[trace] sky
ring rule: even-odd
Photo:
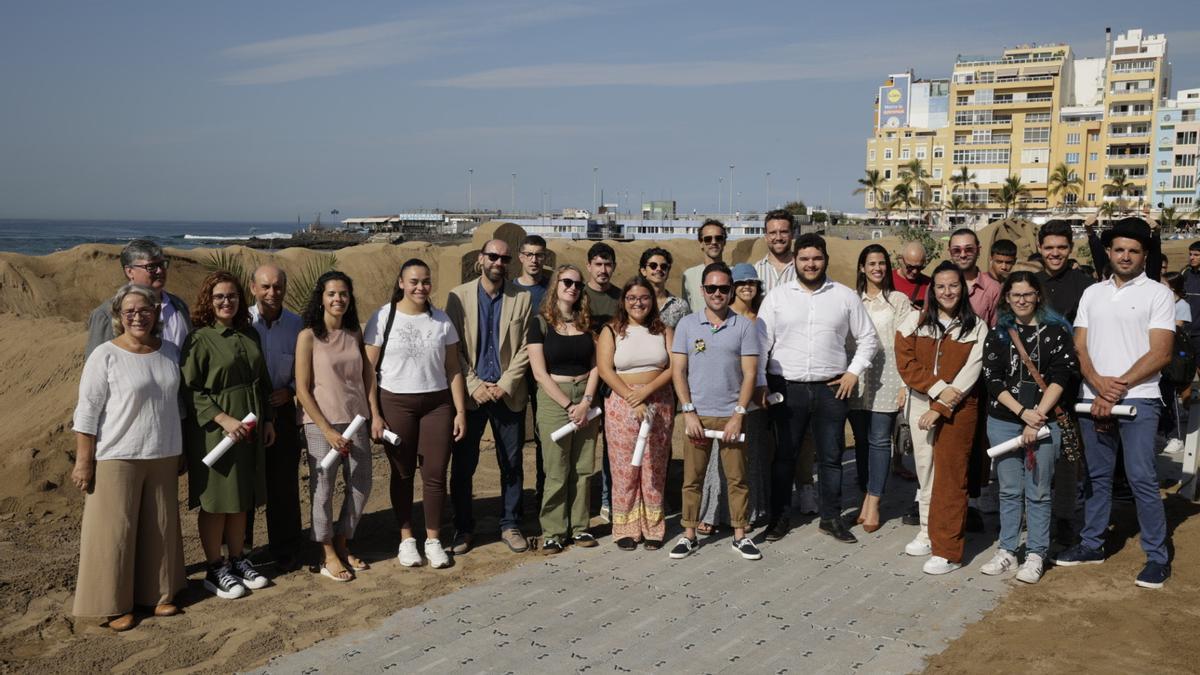
[[[97,3],[43,0],[4,3],[0,19],[0,218],[292,221],[337,209],[342,217],[468,207],[508,211],[514,193],[518,210],[590,208],[595,185],[608,201],[635,208],[639,199],[675,199],[681,212],[712,212],[729,209],[731,164],[737,210],[760,210],[799,197],[809,204],[861,211],[861,198],[850,195],[862,173],[876,90],[887,74],[913,69],[918,77],[949,77],[956,54],[999,55],[1004,47],[1027,42],[1066,42],[1081,56],[1102,56],[1105,27],[1167,33],[1176,89],[1200,86],[1200,17],[1190,0],[1139,3],[1093,0],[1084,18],[1078,4],[1014,1],[998,4],[928,1],[899,7],[895,2],[725,2],[689,1],[534,2],[525,0],[323,3],[291,0]]]

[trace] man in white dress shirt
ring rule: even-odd
[[[758,315],[766,327],[770,354],[767,367],[769,389],[784,395],[784,403],[770,407],[778,442],[772,465],[772,488],[767,541],[776,541],[786,535],[790,525],[787,512],[797,453],[811,425],[819,459],[820,530],[842,542],[853,543],[857,541],[841,519],[842,456],[845,446],[844,430],[848,409],[848,398],[853,394],[861,373],[868,367],[880,343],[866,309],[855,291],[826,277],[828,257],[824,239],[814,233],[798,237],[795,249],[796,279],[776,289],[765,298]],[[851,359],[846,350],[846,337],[853,336],[857,346]]]

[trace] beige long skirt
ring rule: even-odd
[[[135,604],[150,607],[170,601],[186,584],[178,502],[178,478],[179,456],[159,459],[97,461],[93,492],[86,497],[82,522],[80,562],[73,614],[84,617],[106,617],[131,612]]]

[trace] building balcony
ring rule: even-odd
[[[1143,117],[1148,118],[1152,116],[1152,112],[1149,108],[1145,110],[1135,110],[1113,111],[1109,111],[1109,117],[1116,118],[1127,118],[1134,117],[1132,118]]]
[[[1011,144],[1011,137],[993,137],[990,139],[955,139],[954,146],[974,146],[997,145],[1002,145],[1006,146]]]
[[[1144,129],[1146,130],[1122,131],[1110,131],[1107,135],[1111,138],[1129,138],[1134,139],[1149,136],[1151,135],[1151,129]]]
[[[1114,154],[1107,154],[1106,157],[1109,162],[1144,162],[1152,157],[1151,153],[1148,152],[1144,153]]]

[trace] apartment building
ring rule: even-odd
[[[1200,205],[1200,173],[1197,158],[1200,153],[1200,89],[1180,90],[1174,98],[1161,106],[1156,115],[1152,139],[1153,155],[1149,202],[1156,208],[1174,207],[1178,214],[1194,213]]]

